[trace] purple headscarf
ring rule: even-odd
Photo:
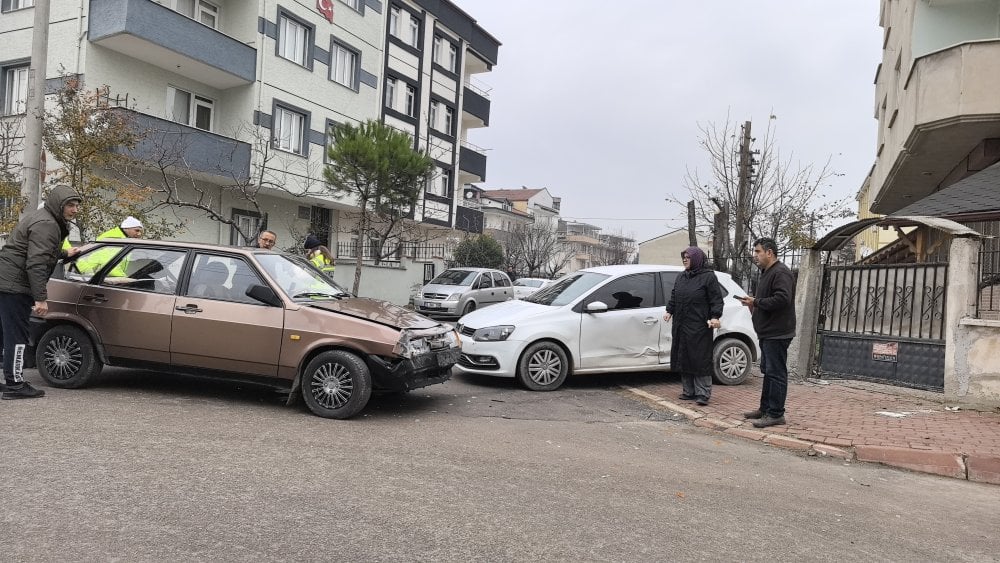
[[[706,257],[703,251],[699,247],[691,246],[682,252],[682,258],[686,255],[690,261],[690,265],[689,269],[691,272],[695,272],[703,268],[705,263]]]

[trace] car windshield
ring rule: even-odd
[[[471,284],[478,272],[474,271],[457,269],[449,269],[444,272],[432,280],[430,284],[467,286]]]
[[[352,296],[347,290],[339,286],[314,267],[304,257],[279,254],[258,254],[257,259],[261,266],[278,285],[283,292],[293,299],[301,301],[309,300],[338,299]]]
[[[568,304],[609,277],[608,275],[589,272],[579,272],[562,277],[551,285],[536,292],[524,299],[524,301],[554,306],[560,306]]]
[[[521,278],[512,283],[516,286],[533,287],[537,288],[541,286],[544,282],[544,280],[537,279],[533,279]]]

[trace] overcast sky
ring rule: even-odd
[[[492,89],[490,127],[470,130],[469,141],[488,150],[486,189],[544,187],[562,199],[562,215],[646,240],[685,225],[684,210],[664,200],[672,193],[686,200],[682,184],[686,166],[708,173],[706,154],[698,146],[698,123],[752,120],[755,133],[766,127],[770,115],[776,115],[776,143],[783,155],[793,152],[797,161],[821,165],[829,157],[838,176],[832,180],[832,196],[853,198],[875,159],[874,76],[881,54],[882,31],[878,24],[877,0],[826,2],[795,0],[697,0],[689,3],[670,0],[453,0],[502,43],[494,70],[474,77]]]

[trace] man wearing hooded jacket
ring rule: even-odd
[[[0,321],[3,333],[3,369],[6,384],[1,399],[37,398],[44,395],[44,391],[36,389],[24,381],[22,375],[25,349],[28,341],[28,323],[31,313],[43,316],[48,312],[46,285],[59,259],[75,255],[79,249],[61,250],[61,245],[68,233],[68,224],[79,212],[82,197],[69,186],[57,186],[48,193],[43,207],[26,214],[19,222],[0,251]]]

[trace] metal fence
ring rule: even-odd
[[[976,317],[980,319],[1000,320],[1000,250],[989,249],[984,247],[980,252],[979,261],[979,280],[976,309]]]
[[[930,340],[943,340],[948,264],[943,262],[931,263],[851,266],[833,266],[826,269],[820,304],[820,320],[819,327],[820,331]]]
[[[399,262],[404,258],[420,261],[427,261],[435,259],[448,259],[451,254],[449,247],[442,244],[435,245],[423,243],[406,243],[398,244],[393,247],[381,246],[376,243],[365,245],[362,258],[365,261],[380,263],[394,263]],[[359,243],[356,240],[338,243],[336,255],[337,259],[355,259],[358,255]]]

